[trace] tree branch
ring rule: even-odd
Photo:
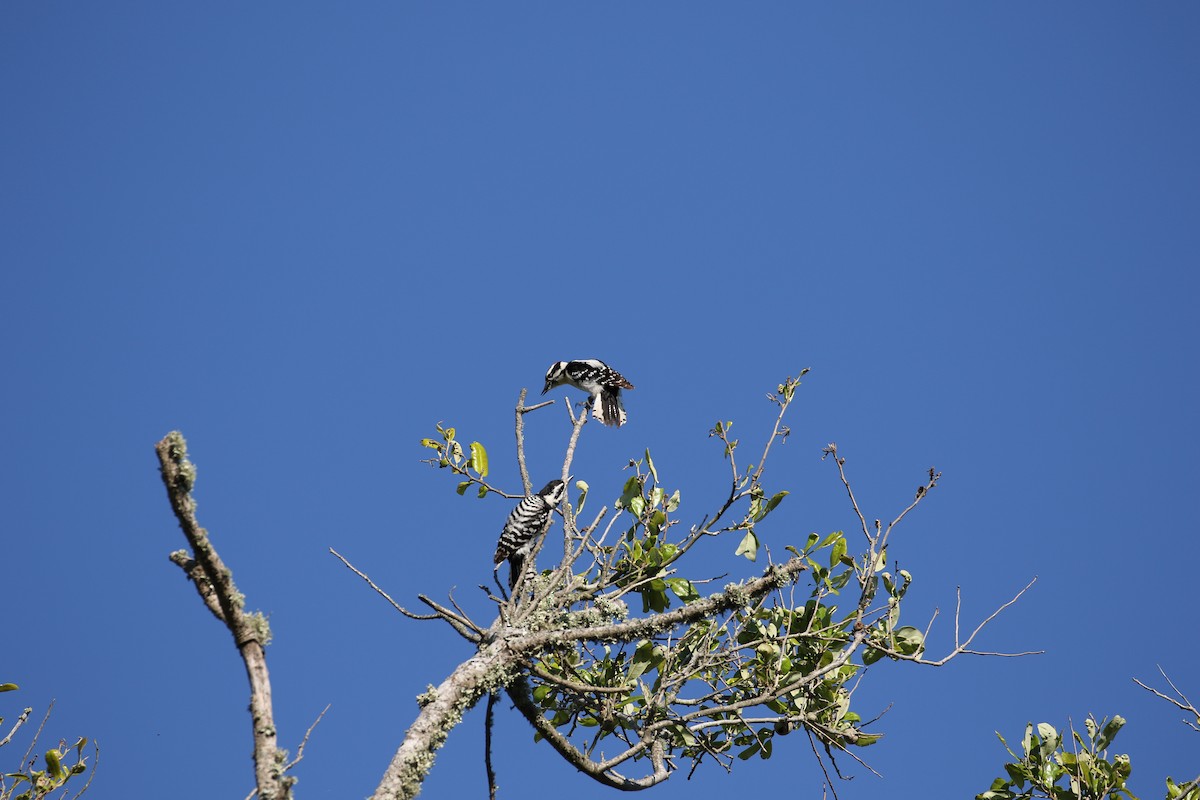
[[[510,684],[506,692],[518,710],[555,750],[569,763],[604,785],[627,791],[635,791],[649,788],[667,779],[670,775],[661,758],[655,759],[654,773],[639,779],[628,778],[613,771],[611,762],[602,763],[594,761],[577,748],[546,719],[532,700],[526,679],[522,677]],[[646,748],[644,742],[634,746],[630,756]]]
[[[703,618],[750,604],[776,588],[786,585],[807,568],[802,557],[794,557],[787,562],[769,567],[762,576],[742,584],[730,584],[722,591],[674,610],[612,624],[542,631],[515,638],[513,642],[514,648],[522,652],[529,652],[551,644],[572,641],[634,641],[660,633],[682,624],[688,624]]]
[[[194,563],[185,567],[186,556],[172,555],[172,560],[184,568],[209,608],[228,628],[242,657],[251,688],[250,706],[253,728],[255,770],[257,791],[261,800],[283,800],[290,797],[294,778],[283,774],[285,755],[277,746],[277,733],[273,718],[271,690],[264,649],[270,635],[265,618],[260,614],[249,614],[243,611],[244,599],[234,584],[231,572],[224,564],[195,515],[196,505],[191,493],[196,477],[196,468],[187,458],[186,443],[179,431],[172,431],[157,444],[156,451],[160,462],[162,479],[173,511],[192,550]]]
[[[518,464],[525,495],[530,495],[533,491],[532,483],[527,470],[524,447],[524,424],[523,420],[524,414],[550,405],[554,403],[553,399],[528,407],[524,406],[527,393],[527,389],[522,387],[515,410],[515,428]]]
[[[490,642],[475,655],[461,664],[436,688],[432,687],[417,699],[422,711],[408,730],[371,800],[410,800],[419,794],[421,786],[449,732],[485,693],[497,690],[512,678],[511,667],[517,660],[507,641],[502,638]]]
[[[343,556],[331,547],[329,552],[341,561],[348,568],[369,584],[372,589],[373,589],[385,599],[397,610],[405,616],[417,620],[432,620],[441,618],[436,614],[417,614],[409,611],[398,604],[383,590],[378,586],[364,573],[356,568]]]
[[[1162,699],[1170,703],[1194,718],[1196,722],[1184,720],[1184,724],[1200,733],[1200,713],[1195,706],[1170,679],[1160,665],[1158,669],[1167,683],[1177,695],[1179,699],[1173,698],[1135,678],[1132,680],[1138,685]]]

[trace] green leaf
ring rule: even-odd
[[[470,487],[472,481],[464,481],[458,484],[456,490],[457,494],[461,496],[465,493],[466,489]]]
[[[836,566],[846,554],[847,550],[847,544],[844,536],[839,536],[834,542],[830,556],[829,565],[831,569]]]
[[[621,496],[616,503],[616,507],[620,509],[628,509],[633,497],[641,497],[641,486],[638,477],[635,475],[628,478],[623,487]]]
[[[19,685],[12,683],[4,683],[0,685],[0,692],[4,692],[13,691],[19,689]]]
[[[656,486],[651,492],[650,503],[651,508],[657,508],[661,505],[665,495],[664,489]]]
[[[449,427],[442,430],[444,439],[448,442],[454,440],[456,433],[456,429],[453,427]]]
[[[648,447],[645,451],[645,455],[648,468],[653,479],[656,484],[658,483],[659,479],[654,463],[651,457]]]
[[[675,595],[686,604],[693,602],[700,598],[700,594],[691,581],[683,578],[670,578],[666,580],[668,586]]]
[[[668,498],[666,508],[668,513],[674,512],[680,506],[680,491],[677,490]]]
[[[770,498],[760,512],[755,521],[760,521],[765,518],[768,514],[776,508],[779,504],[790,492],[786,491],[780,491]]]
[[[821,540],[820,544],[818,545],[818,549],[822,549],[829,545],[839,537],[844,537],[844,531],[834,531]],[[810,542],[814,540],[818,536],[815,533],[810,535]]]
[[[1096,750],[1101,751],[1106,750],[1122,727],[1126,724],[1126,720],[1122,717],[1118,715],[1105,724],[1099,735],[1096,739]]]
[[[886,568],[887,558],[887,546],[885,545],[881,552],[876,556],[876,560],[874,568],[871,572],[876,573],[882,572]]]
[[[647,612],[651,611],[660,612],[666,611],[670,604],[670,600],[665,591],[666,587],[661,581],[652,582],[649,587],[640,592],[643,602],[643,611]],[[663,584],[656,588],[654,583]]]
[[[629,499],[628,506],[630,512],[636,517],[641,517],[645,507],[645,499],[639,494]]]
[[[735,556],[744,556],[752,562],[756,561],[757,553],[759,542],[753,529],[749,529],[735,552]]]
[[[424,447],[435,449],[440,449],[441,444],[429,438],[422,438],[419,443]]]
[[[476,472],[482,477],[486,477],[488,473],[488,456],[486,450],[482,444],[478,442],[472,442],[470,446],[471,452],[471,459],[474,465]]]
[[[480,485],[478,492],[478,498],[483,499],[488,493],[488,487],[484,485]]]
[[[66,777],[60,760],[61,756],[56,749],[50,749],[45,754],[45,759],[48,773],[55,779],[60,779]]]
[[[924,650],[924,642],[923,633],[914,627],[910,626],[905,626],[896,630],[893,634],[895,642],[894,649],[905,655],[913,655],[918,654]]]

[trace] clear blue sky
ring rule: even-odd
[[[326,552],[333,545],[404,602],[453,587],[474,612],[508,502],[458,497],[416,444],[440,419],[490,446],[496,480],[515,489],[511,406],[557,358],[605,358],[635,382],[624,429],[586,428],[577,470],[599,494],[616,495],[626,460],[648,448],[697,521],[726,474],[708,428],[730,418],[746,443],[764,435],[770,408],[761,397],[785,375],[811,368],[769,484],[794,491],[762,535],[772,549],[854,523],[822,444],[838,441],[870,517],[897,512],[932,464],[946,475],[891,548],[916,578],[909,619],[920,627],[963,586],[965,617],[977,620],[1037,575],[1037,587],[981,638],[986,650],[1046,649],[1040,658],[959,660],[940,670],[882,664],[855,695],[867,717],[895,702],[868,757],[883,780],[852,766],[841,798],[973,796],[999,774],[1003,753],[992,732],[1018,737],[1025,723],[1121,713],[1130,720],[1115,749],[1133,754],[1135,792],[1162,797],[1162,776],[1194,777],[1197,743],[1170,709],[1131,683],[1163,668],[1199,697],[1196,601],[1200,198],[1200,7],[1190,3],[651,4],[8,3],[0,9],[0,333],[4,356],[0,427],[0,538],[6,630],[0,677],[23,685],[0,713],[58,698],[50,736],[94,735],[104,748],[93,798],[148,796],[165,779],[174,798],[242,797],[252,786],[246,680],[230,639],[166,556],[183,545],[158,479],[152,444],[174,427],[184,430],[199,468],[199,512],[252,606],[269,612],[276,639],[269,651],[282,741],[293,747],[321,708],[331,703],[298,774],[305,799],[368,795],[417,710],[413,698],[470,653],[452,631],[401,619]],[[660,799],[793,789],[816,797],[821,777],[804,740],[787,740],[771,761],[677,777],[652,793]],[[503,796],[612,797],[565,765],[504,707],[497,758]],[[428,798],[483,796],[481,711],[452,734],[425,789]],[[560,405],[529,421],[534,479],[553,472],[567,433]],[[704,568],[745,573],[729,542]],[[946,622],[934,628],[931,654],[951,646]]]

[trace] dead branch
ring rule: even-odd
[[[178,431],[172,431],[155,446],[161,468],[161,475],[172,509],[192,551],[191,563],[183,567],[207,606],[228,628],[242,657],[251,689],[251,708],[256,784],[259,797],[265,800],[284,800],[291,797],[291,787],[296,779],[284,775],[283,768],[286,755],[277,747],[277,731],[273,718],[271,690],[264,649],[269,637],[269,629],[263,615],[245,613],[243,596],[234,584],[231,572],[219,557],[205,529],[200,526],[195,515],[196,504],[191,494],[196,478],[196,468],[187,458],[186,442]],[[173,554],[172,561],[183,566],[186,559]]]

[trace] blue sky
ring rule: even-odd
[[[1164,670],[1200,697],[1195,611],[1198,291],[1200,12],[1193,4],[529,4],[6,4],[0,10],[0,325],[6,374],[0,421],[0,535],[8,629],[0,670],[23,689],[0,713],[58,698],[49,736],[93,735],[104,749],[92,798],[138,796],[168,775],[176,797],[244,796],[252,785],[245,677],[231,642],[166,556],[184,545],[159,484],[152,445],[172,428],[184,431],[199,469],[199,513],[251,605],[270,614],[276,642],[268,649],[281,739],[293,748],[322,707],[332,703],[299,768],[299,797],[367,796],[416,712],[413,697],[471,653],[451,631],[401,619],[326,553],[334,546],[404,603],[451,588],[475,612],[508,502],[457,497],[447,476],[422,465],[419,442],[441,420],[489,446],[496,481],[517,487],[511,421],[515,398],[559,358],[603,357],[634,381],[624,429],[586,428],[576,471],[599,493],[618,494],[625,462],[648,448],[697,521],[725,482],[725,467],[707,429],[728,418],[746,443],[765,436],[771,410],[762,396],[785,376],[811,367],[768,484],[793,491],[762,536],[771,550],[855,523],[821,445],[838,442],[868,516],[893,516],[933,464],[944,481],[901,531],[891,554],[916,576],[907,611],[919,627],[962,586],[966,620],[983,617],[1037,574],[1037,586],[982,636],[983,649],[1048,651],[1026,659],[961,659],[939,670],[884,664],[855,695],[867,717],[894,703],[868,756],[882,780],[856,767],[839,796],[973,796],[999,774],[1004,755],[992,732],[1018,737],[1025,723],[1121,713],[1130,720],[1115,749],[1132,753],[1136,793],[1161,797],[1163,776],[1195,777],[1196,743],[1173,711],[1130,682]],[[661,798],[819,788],[820,774],[804,741],[788,740],[771,761],[677,777],[651,792]],[[503,797],[562,790],[583,799],[610,795],[566,766],[504,706],[497,755]],[[481,710],[453,733],[425,788],[431,799],[484,793]],[[555,472],[568,433],[560,403],[528,421],[534,481]],[[709,551],[699,569],[749,575],[729,544]],[[952,646],[946,622],[934,628],[932,654]]]

